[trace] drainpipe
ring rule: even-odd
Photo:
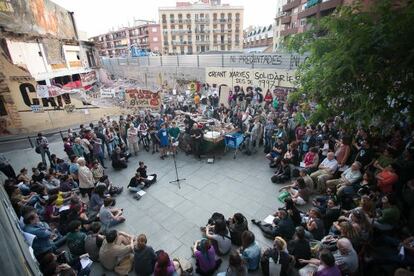
[[[70,16],[72,23],[75,33],[75,39],[78,40],[79,40],[78,35],[78,33],[74,17],[74,12],[68,12]]]

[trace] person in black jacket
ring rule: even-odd
[[[127,168],[127,159],[122,153],[120,147],[116,147],[112,154],[111,158],[112,160],[112,165],[114,169],[122,169]]]
[[[277,236],[279,236],[286,240],[290,240],[295,232],[295,228],[293,222],[284,209],[280,209],[277,213],[277,217],[274,218],[273,224],[263,223],[254,219],[251,220],[253,224],[257,225],[262,231],[266,238],[274,239]]]
[[[233,217],[228,219],[227,222],[228,227],[230,234],[231,240],[234,245],[240,246],[242,245],[241,236],[244,231],[248,230],[248,223],[246,218],[240,213],[235,213]]]
[[[275,239],[272,248],[268,248],[263,254],[261,260],[262,274],[266,276],[270,275],[274,275],[275,272],[270,270],[269,264],[271,258],[273,263],[281,265],[280,276],[284,276],[291,275],[289,265],[292,260],[291,256],[283,250],[283,243],[279,239]]]
[[[305,238],[305,231],[304,227],[300,226],[298,226],[295,230],[295,234],[293,240],[289,241],[287,247],[289,254],[290,254],[295,258],[296,262],[296,268],[300,268],[304,266],[303,264],[299,263],[298,259],[306,259],[306,260],[311,258],[311,251],[309,242],[310,241]]]
[[[271,178],[271,181],[274,183],[282,183],[289,180],[290,178],[291,173],[289,164],[288,160],[284,159],[282,159],[279,166],[275,173]]]
[[[139,166],[136,171],[139,172],[143,182],[144,182],[146,187],[148,187],[157,181],[157,176],[156,174],[152,174],[148,175],[147,172],[147,167],[142,160],[139,163]]]
[[[156,255],[152,247],[147,245],[147,239],[144,234],[140,234],[137,238],[134,248],[134,270],[138,276],[145,276],[150,275],[154,272],[154,268],[156,261]]]

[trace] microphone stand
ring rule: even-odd
[[[176,175],[176,179],[172,181],[168,182],[171,183],[177,183],[179,189],[181,189],[181,187],[180,182],[186,180],[186,178],[182,178],[180,179],[178,174],[178,170],[176,160],[176,155],[174,151],[173,155],[173,159],[175,170]]]

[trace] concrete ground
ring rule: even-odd
[[[249,229],[253,231],[260,246],[264,249],[273,243],[264,237],[258,228],[249,221],[253,218],[261,220],[276,210],[282,205],[277,199],[279,185],[272,184],[270,180],[273,170],[268,167],[268,163],[261,150],[256,155],[248,156],[239,153],[235,160],[232,153],[228,153],[223,156],[217,157],[214,164],[208,164],[205,159],[200,162],[192,156],[187,156],[181,152],[177,155],[177,165],[180,178],[187,178],[181,184],[181,189],[175,184],[168,183],[176,178],[172,156],[162,160],[156,155],[141,151],[138,157],[131,158],[127,169],[120,171],[113,171],[107,159],[107,173],[114,184],[125,187],[124,192],[117,197],[117,207],[124,208],[124,215],[128,220],[115,228],[135,235],[146,233],[148,240],[148,244],[156,250],[162,249],[169,253],[171,258],[180,257],[193,261],[190,248],[194,241],[201,238],[200,226],[204,226],[213,212],[223,213],[228,218],[236,212],[241,212],[246,216],[249,222]],[[145,195],[137,202],[126,189],[129,179],[133,176],[140,160],[147,164],[149,173],[155,173],[159,176],[157,183],[150,187]],[[19,168],[25,167],[29,169],[40,161],[40,155],[36,154],[33,149],[23,149],[4,153],[18,173]],[[63,146],[61,142],[51,143],[51,152],[64,158]],[[93,264],[92,275],[115,275],[104,271],[99,264]],[[226,271],[228,264],[228,257],[224,257],[219,271]],[[132,271],[129,275],[136,275]]]

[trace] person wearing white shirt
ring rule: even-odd
[[[338,163],[333,152],[328,152],[327,156],[321,163],[318,168],[318,170],[310,175],[313,181],[316,186],[316,189],[320,192],[324,192],[326,187],[326,181],[332,179],[332,178],[338,167]]]
[[[362,176],[360,170],[362,166],[360,162],[356,161],[351,166],[351,167],[344,171],[339,179],[328,180],[325,185],[330,188],[336,187],[338,192],[344,188],[345,187],[352,187],[352,185],[358,181]]]

